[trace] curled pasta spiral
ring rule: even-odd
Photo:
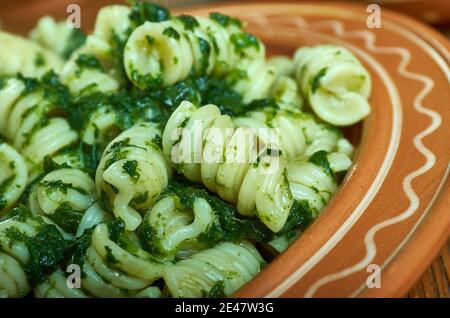
[[[159,297],[160,293],[157,287],[150,286],[155,280],[161,278],[163,270],[165,265],[154,260],[152,256],[141,249],[123,233],[117,238],[118,242],[112,241],[107,224],[103,223],[95,227],[90,238],[90,243],[85,253],[81,266],[83,274],[81,278],[80,289],[69,288],[67,284],[67,278],[60,270],[54,273],[44,282],[35,288],[35,296],[40,297],[100,297],[115,298],[132,296],[137,297]]]
[[[78,138],[77,133],[71,129],[66,119],[61,117],[50,117],[51,112],[56,107],[52,103],[45,99],[45,92],[39,90],[23,95],[25,88],[23,82],[17,79],[9,79],[5,87],[0,90],[0,131],[22,155],[26,161],[30,176],[41,169],[41,165],[45,156],[55,154],[60,150],[76,142]]]
[[[44,176],[38,183],[33,186],[33,189],[29,197],[29,207],[31,212],[35,215],[45,215],[52,219],[65,230],[75,232],[83,215],[88,208],[92,205],[96,198],[95,191],[95,184],[91,177],[81,170],[70,168],[66,168],[52,171]]]
[[[11,206],[17,201],[23,192],[27,184],[28,174],[26,164],[21,155],[12,147],[6,143],[0,140],[0,172],[1,170],[0,179],[0,215],[1,215],[8,211]]]
[[[134,30],[126,43],[124,55],[124,63],[128,77],[135,85],[141,88],[147,88],[161,86],[168,86],[186,78],[192,70],[196,75],[206,75],[213,74],[217,76],[225,76],[235,69],[239,61],[244,58],[263,59],[265,52],[263,44],[256,38],[242,31],[240,24],[213,18],[179,16],[167,21],[157,22],[146,22]]]
[[[30,268],[27,267],[31,259],[39,256],[39,252],[30,250],[29,240],[34,240],[38,235],[42,234],[42,228],[48,231],[49,227],[58,237],[53,236],[53,238],[63,241],[69,241],[71,237],[61,231],[48,220],[39,218],[38,220],[24,215],[18,217],[14,217],[0,222],[0,295],[8,297],[24,297],[31,289],[31,285],[36,282],[30,280]],[[42,275],[41,271],[46,270],[40,267],[40,269],[31,269],[36,275],[36,270]],[[54,260],[46,259],[49,263]],[[45,255],[40,256],[45,258]]]
[[[337,172],[346,171],[350,166],[352,162],[345,154],[339,153],[328,153],[325,151],[318,151],[307,159],[301,159],[295,160],[289,163],[287,176],[292,195],[296,201],[307,201],[313,212],[313,218],[315,218],[333,196],[336,191],[338,186],[335,175]]]
[[[130,24],[128,17],[130,11],[130,7],[119,5],[113,5],[102,8],[98,13],[93,34],[88,36],[84,45],[74,52],[69,60],[65,63],[61,73],[61,82],[67,85],[72,93],[82,93],[95,91],[104,92],[113,92],[118,90],[122,84],[121,71],[117,61],[115,61],[112,54],[113,46],[113,38],[122,42],[127,35]]]
[[[322,119],[331,124],[342,126],[352,125],[368,115],[370,111],[370,106],[367,100],[370,94],[371,88],[371,78],[369,73],[353,54],[347,48],[331,45],[322,45],[313,47],[305,47],[298,49],[295,54],[296,74],[296,78],[303,95],[305,96],[314,112]]]
[[[261,270],[265,263],[254,246],[246,242],[239,244],[226,242],[219,244],[212,248],[197,253],[186,259],[182,260],[171,266],[165,268],[163,277],[166,284],[173,297],[196,297],[213,296],[219,296],[230,295],[250,280]]]
[[[13,257],[0,251],[0,298],[18,297],[22,297],[26,295],[30,289],[27,279],[26,274],[18,261]]]
[[[121,218],[125,223],[127,230],[135,230],[142,221],[141,212],[152,206],[162,191],[167,185],[171,170],[164,158],[159,144],[160,138],[160,131],[155,124],[151,123],[138,124],[123,132],[108,145],[98,166],[95,179],[98,193],[100,197],[106,195],[111,206],[112,211],[116,217]]]
[[[147,242],[152,253],[165,258],[172,259],[176,256],[182,256],[184,254],[196,249],[197,242],[196,241],[201,234],[205,234],[208,229],[213,226],[216,219],[213,209],[205,199],[201,198],[196,198],[194,202],[192,211],[185,208],[179,203],[179,198],[173,194],[165,197],[156,203],[154,207],[147,214],[143,222],[141,231],[144,231],[150,240]]]
[[[262,141],[267,143],[270,136],[266,136],[264,132],[271,131],[270,128],[275,128],[278,133],[277,139],[279,143],[279,147],[289,161],[294,159],[302,155],[307,157],[320,150],[324,150],[330,152],[335,151],[342,152],[351,157],[353,150],[352,145],[342,136],[342,132],[326,124],[319,123],[313,116],[295,109],[282,109],[266,108],[264,109],[250,112],[246,116],[235,118],[233,123],[238,127],[244,127],[253,128],[258,134],[258,136]]]
[[[267,60],[268,64],[274,69],[278,76],[290,77],[294,77],[295,64],[293,60],[289,57],[287,56],[277,55],[279,56],[273,56]]]
[[[37,43],[43,47],[48,49],[56,53],[61,56],[63,56],[66,54],[67,46],[70,45],[71,38],[76,30],[75,28],[71,28],[66,21],[62,21],[58,22],[54,20],[51,16],[45,16],[40,18],[35,27],[30,33],[29,36],[33,41]]]
[[[235,129],[230,117],[221,114],[217,106],[211,104],[198,108],[185,100],[173,113],[166,125],[163,135],[163,150],[166,157],[188,179],[195,182],[201,182],[210,190],[216,193],[224,200],[233,203],[237,203],[238,212],[245,215],[252,215],[256,210],[256,216],[268,227],[275,232],[279,231],[285,223],[293,202],[285,176],[287,162],[284,156],[278,156],[278,150],[265,148],[260,155],[257,148],[257,141],[251,129]]]
[[[56,54],[48,50],[41,47],[37,44],[24,38],[0,31],[0,41],[1,45],[0,54],[0,61],[3,61],[0,65],[0,75],[7,76],[14,76],[20,73],[25,76],[32,77],[39,77],[51,69],[58,73],[61,71],[63,64],[63,60]]]

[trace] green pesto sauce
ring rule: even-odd
[[[244,50],[248,48],[253,47],[258,51],[260,50],[260,45],[261,45],[258,39],[254,35],[244,32],[240,32],[242,33],[235,33],[231,35],[230,40],[234,47],[236,53],[241,54]]]
[[[164,29],[163,34],[171,38],[175,38],[173,39],[178,40],[180,39],[180,35],[178,31],[177,31],[172,27],[168,27]]]
[[[75,28],[73,28],[71,33],[65,45],[64,51],[63,51],[62,55],[64,59],[68,59],[72,54],[73,52],[83,45],[86,41],[87,37],[81,29]]]
[[[122,168],[123,172],[124,172],[129,175],[133,183],[135,183],[139,180],[140,176],[139,170],[138,167],[138,161],[136,160],[129,160],[124,163],[123,162]]]
[[[93,69],[98,70],[102,72],[104,71],[102,66],[101,65],[99,60],[94,55],[86,54],[80,54],[76,60],[75,61],[75,62],[79,68],[76,72],[75,76],[79,77],[85,68],[86,69]]]
[[[333,181],[333,182],[337,183],[336,179],[337,180],[333,170],[332,170],[329,162],[327,157],[328,153],[323,150],[315,152],[309,159],[308,162],[312,163],[323,169],[323,170]]]
[[[80,221],[84,214],[84,211],[79,211],[75,210],[68,205],[64,203],[53,213],[46,216],[50,218],[50,219],[62,229],[66,232],[73,234],[75,234],[78,228]]]
[[[146,42],[148,46],[152,46],[155,42],[156,41],[154,37],[149,35],[146,35],[145,38],[146,38]]]
[[[199,25],[198,21],[192,16],[186,15],[180,15],[175,18],[182,23],[185,29],[185,30],[189,30],[191,31],[200,26]]]
[[[115,257],[112,252],[111,248],[108,246],[104,246],[104,247],[106,251],[106,258],[105,258],[107,263],[111,265],[116,265],[120,263]]]
[[[32,218],[40,223],[38,231],[34,237],[29,237],[21,232],[15,227],[9,228],[5,233],[7,238],[14,242],[20,242],[24,243],[28,250],[30,256],[28,262],[23,266],[31,285],[33,286],[44,281],[47,275],[53,273],[64,259],[68,250],[71,246],[71,242],[64,239],[55,225],[45,223],[41,218],[33,217],[29,213],[24,206],[20,206],[13,209],[12,214],[17,221],[22,222]]]
[[[223,281],[219,281],[215,283],[209,291],[202,291],[202,297],[209,298],[222,298],[226,297],[226,295],[224,291],[225,286]]]
[[[220,13],[214,12],[209,14],[210,19],[220,24],[221,26],[226,27],[231,26],[235,26],[239,28],[242,28],[242,23],[239,19],[228,16]]]
[[[320,81],[326,74],[328,68],[326,67],[324,68],[322,68],[311,80],[311,84],[310,82],[312,94],[313,93],[317,92],[315,91],[321,86]]]
[[[153,22],[159,22],[169,20],[171,16],[169,10],[154,3],[150,3],[142,1],[143,2],[134,0],[130,2],[132,2],[132,6],[130,11],[129,18],[134,27],[136,27],[148,21]]]
[[[37,67],[42,67],[46,65],[46,60],[42,52],[37,52],[34,61],[34,65]]]

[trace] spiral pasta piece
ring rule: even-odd
[[[117,91],[120,87],[121,83],[121,79],[118,71],[112,66],[113,62],[110,55],[111,47],[106,41],[96,35],[91,35],[86,38],[86,43],[73,53],[68,61],[64,65],[60,74],[62,83],[68,86],[72,94],[76,94],[96,92],[104,92],[104,93]]]
[[[278,76],[270,88],[269,95],[273,97],[277,105],[280,109],[293,110],[298,110],[302,108],[303,104],[303,100],[300,95],[298,89],[297,84],[295,80],[289,77],[285,76]]]
[[[320,123],[311,115],[300,111],[296,109],[282,109],[266,108],[264,109],[250,112],[246,116],[235,118],[234,123],[236,127],[247,128],[251,128],[256,132],[263,143],[269,144],[271,141],[276,143],[279,148],[289,161],[301,156],[309,157],[314,153],[320,150],[324,150],[329,152],[340,151],[351,157],[353,150],[353,146],[342,136],[342,132],[326,124]]]
[[[313,212],[313,218],[315,218],[333,196],[337,189],[337,183],[335,173],[348,170],[352,162],[345,154],[339,153],[328,153],[325,151],[318,151],[311,156],[308,160],[303,159],[295,160],[289,163],[287,176],[292,195],[296,201],[307,201]]]
[[[369,73],[353,54],[347,48],[331,45],[321,45],[313,47],[305,47],[298,49],[295,54],[296,72],[296,78],[303,94],[307,99],[311,107],[318,117],[331,124],[342,126],[352,125],[367,116],[370,112],[370,106],[367,100],[370,94],[371,88],[371,78]]]
[[[293,78],[295,74],[294,75],[295,69],[295,63],[290,57],[281,55],[276,55],[278,56],[273,56],[268,59],[267,62],[270,66],[274,69],[278,76],[291,77]]]
[[[58,22],[54,20],[51,16],[45,16],[40,18],[35,27],[29,34],[29,38],[43,47],[52,51],[56,53],[61,56],[63,56],[67,53],[67,49],[70,44],[70,41],[73,41],[73,34],[78,31],[68,25],[67,21],[62,21]]]
[[[0,61],[3,61],[0,65],[0,76],[14,76],[20,74],[30,77],[39,77],[50,70],[54,70],[57,74],[61,71],[63,64],[63,60],[56,54],[48,50],[41,47],[37,44],[24,38],[4,32],[0,31],[0,41],[1,45],[0,52]]]
[[[31,212],[35,215],[44,215],[49,217],[66,231],[74,233],[78,227],[83,215],[92,205],[96,199],[95,190],[95,184],[91,177],[81,170],[72,168],[65,168],[52,171],[44,176],[38,183],[34,185],[29,197],[29,207]]]
[[[254,100],[265,98],[269,96],[270,90],[276,79],[276,74],[274,69],[268,65],[264,59],[242,59],[238,64],[236,69],[238,80],[233,85],[234,90],[235,90],[242,95],[244,103],[249,103]]]
[[[159,144],[160,138],[160,132],[156,125],[151,123],[138,124],[123,132],[108,145],[104,153],[97,169],[95,181],[99,197],[106,196],[111,206],[112,211],[116,217],[121,218],[125,223],[127,230],[135,230],[143,220],[140,213],[152,206],[162,191],[167,185],[171,170],[164,158]]]
[[[0,172],[1,170],[0,179],[0,215],[1,215],[8,211],[19,198],[25,189],[28,177],[27,166],[22,156],[12,147],[6,143],[0,140]]]
[[[32,286],[40,276],[43,276],[45,271],[50,270],[57,262],[62,260],[64,249],[68,247],[67,243],[70,239],[70,236],[60,230],[47,219],[34,218],[23,214],[0,222],[0,296],[11,297],[23,297],[30,291]],[[54,244],[59,251],[45,249],[44,244]],[[45,242],[45,239],[53,238],[53,242]]]
[[[201,198],[196,198],[191,212],[179,204],[179,198],[173,194],[158,201],[152,209],[148,213],[143,221],[142,228],[149,239],[148,244],[150,249],[154,254],[164,258],[172,259],[177,255],[183,255],[191,250],[195,250],[198,244],[197,240],[200,235],[204,234],[213,226],[216,219],[213,209],[205,199]]]
[[[68,61],[65,63],[61,72],[61,82],[67,85],[73,94],[96,92],[104,92],[104,93],[117,91],[121,86],[123,82],[121,67],[115,59],[112,53],[113,47],[113,41],[123,41],[128,35],[130,24],[128,17],[130,11],[130,7],[119,5],[113,5],[102,8],[98,13],[93,34],[89,35],[86,40],[86,43],[73,53]]]
[[[50,117],[51,112],[56,107],[50,101],[45,98],[45,93],[42,89],[24,94],[25,87],[22,81],[17,79],[9,79],[4,88],[0,90],[0,131],[22,155],[26,161],[31,181],[33,175],[41,169],[41,165],[45,156],[55,154],[60,150],[76,142],[78,138],[77,133],[71,129],[66,119],[61,117]]]
[[[172,21],[164,21],[162,22],[147,22],[135,29],[128,39],[125,49],[124,56],[124,63],[127,74],[131,81],[137,86],[141,88],[146,88],[171,85],[178,81],[187,77],[193,65],[193,57],[189,42],[182,34],[177,24]]]
[[[81,267],[83,275],[81,277],[80,288],[70,288],[67,283],[67,276],[60,270],[56,271],[34,289],[36,297],[46,297],[50,298],[59,297],[81,298],[90,297],[105,297],[109,298],[134,297],[159,297],[157,287],[150,286],[155,280],[161,278],[165,264],[156,261],[152,256],[141,249],[129,240],[124,232],[117,238],[121,243],[111,240],[108,225],[103,223],[96,226],[91,236],[86,236],[90,241],[83,257]]]
[[[12,257],[7,254],[0,252],[0,298],[23,297],[30,289],[26,275],[24,271],[19,263],[16,259]]]
[[[198,297],[211,296],[220,297],[230,295],[250,280],[261,270],[265,263],[254,246],[246,242],[239,244],[226,242],[219,244],[212,248],[197,253],[186,259],[182,260],[171,266],[165,268],[163,277],[166,284],[173,297]]]
[[[125,46],[124,63],[127,74],[132,83],[141,88],[148,88],[171,85],[187,77],[192,72],[196,75],[208,75],[212,74],[219,77],[225,76],[235,70],[241,60],[247,60],[246,64],[251,60],[263,61],[265,53],[264,45],[255,37],[243,31],[240,22],[225,16],[211,13],[210,18],[188,16],[184,15],[163,22],[146,22],[135,29],[130,36]],[[255,73],[258,65],[254,65]],[[252,94],[257,94],[256,89]],[[240,84],[239,88],[245,84]]]
[[[256,210],[256,216],[268,227],[275,232],[279,231],[285,223],[293,202],[285,176],[287,162],[284,156],[279,156],[277,149],[264,148],[260,155],[257,146],[257,140],[251,129],[235,129],[229,116],[221,115],[220,111],[217,106],[211,104],[198,108],[185,100],[173,113],[166,125],[162,138],[164,154],[173,165],[188,179],[195,182],[201,182],[210,190],[216,193],[224,200],[233,203],[237,203],[239,213],[246,215],[252,215]]]

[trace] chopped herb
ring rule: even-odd
[[[83,45],[86,41],[87,37],[86,36],[81,29],[75,28],[73,28],[71,33],[66,43],[64,50],[62,54],[63,58],[67,59],[71,56],[73,52]]]
[[[236,27],[242,28],[242,23],[239,19],[228,16],[220,13],[214,12],[212,13],[210,13],[209,17],[214,21],[215,21],[224,27],[227,27],[231,25],[238,26]]]
[[[155,38],[149,35],[146,35],[146,41],[149,46],[152,46],[155,42]]]
[[[240,32],[242,33],[235,33],[231,35],[230,40],[234,47],[236,53],[241,54],[244,50],[248,48],[253,47],[258,51],[260,50],[260,41],[254,35],[244,32]]]
[[[133,182],[134,183],[135,183],[139,180],[140,176],[140,174],[138,170],[138,161],[134,160],[127,160],[122,166],[123,171],[129,175]]]
[[[75,234],[78,228],[80,221],[84,214],[84,211],[75,210],[66,204],[64,202],[54,213],[47,215],[53,222],[59,226],[65,231],[69,233]]]
[[[164,29],[163,34],[167,36],[175,39],[178,40],[180,39],[180,34],[172,27],[168,27]]]
[[[119,218],[108,222],[107,224],[109,237],[113,242],[117,242],[117,241],[122,233],[124,233],[125,229],[125,224],[122,219]]]
[[[42,52],[37,52],[34,61],[35,66],[38,67],[42,67],[46,65],[46,61],[44,55],[43,56]]]
[[[336,182],[336,177],[331,167],[327,157],[328,153],[323,150],[315,152],[309,159],[308,162],[312,163],[318,166],[323,169],[326,174],[331,177],[334,182]]]
[[[180,15],[175,18],[180,21],[183,25],[186,30],[193,30],[197,27],[199,27],[199,24],[197,20],[193,16],[185,15]]]
[[[312,93],[315,93],[316,91],[320,86],[320,81],[326,74],[328,68],[326,67],[324,68],[323,68],[312,78],[311,83],[311,89]]]
[[[99,60],[94,55],[86,54],[80,54],[76,60],[76,63],[80,69],[77,72],[76,76],[79,76],[84,69],[95,69],[99,70],[103,72],[103,69],[101,65]]]
[[[129,16],[130,21],[133,23],[134,27],[136,27],[142,24],[147,21],[154,22],[159,22],[169,20],[171,16],[169,10],[156,4],[142,1],[132,1],[132,5]]]

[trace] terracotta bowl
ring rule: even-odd
[[[204,15],[211,11],[218,11],[239,17],[249,23],[248,30],[262,38],[270,54],[292,54],[298,46],[325,43],[334,43],[346,46],[353,51],[370,71],[373,81],[371,103],[373,111],[363,124],[360,138],[357,127],[349,130],[353,140],[359,140],[358,152],[354,163],[336,196],[321,215],[286,252],[277,257],[264,271],[233,296],[240,297],[380,297],[403,296],[430,263],[450,234],[450,190],[448,182],[450,155],[450,45],[444,37],[421,23],[385,9],[382,13],[382,29],[369,29],[366,25],[367,15],[366,6],[329,3],[313,3],[281,4],[277,3],[208,6],[189,10],[190,14]],[[381,274],[380,285],[373,278],[379,270]]]
[[[264,4],[231,4],[197,7],[179,10],[188,14],[204,15],[213,10],[236,16],[248,22],[248,30],[262,38],[271,54],[292,54],[298,46],[325,43],[334,43],[345,46],[352,50],[370,71],[373,81],[373,90],[371,99],[372,113],[363,123],[347,131],[348,135],[357,145],[357,156],[339,191],[321,215],[288,250],[268,265],[266,269],[233,296],[240,297],[388,297],[403,296],[430,263],[450,234],[450,189],[448,180],[450,156],[450,45],[444,37],[432,29],[412,19],[384,9],[382,15],[382,28],[370,30],[366,25],[367,14],[365,6],[333,3],[307,3],[289,4],[263,2]],[[41,9],[32,14],[45,14],[45,6]],[[373,279],[380,272],[380,280]]]

